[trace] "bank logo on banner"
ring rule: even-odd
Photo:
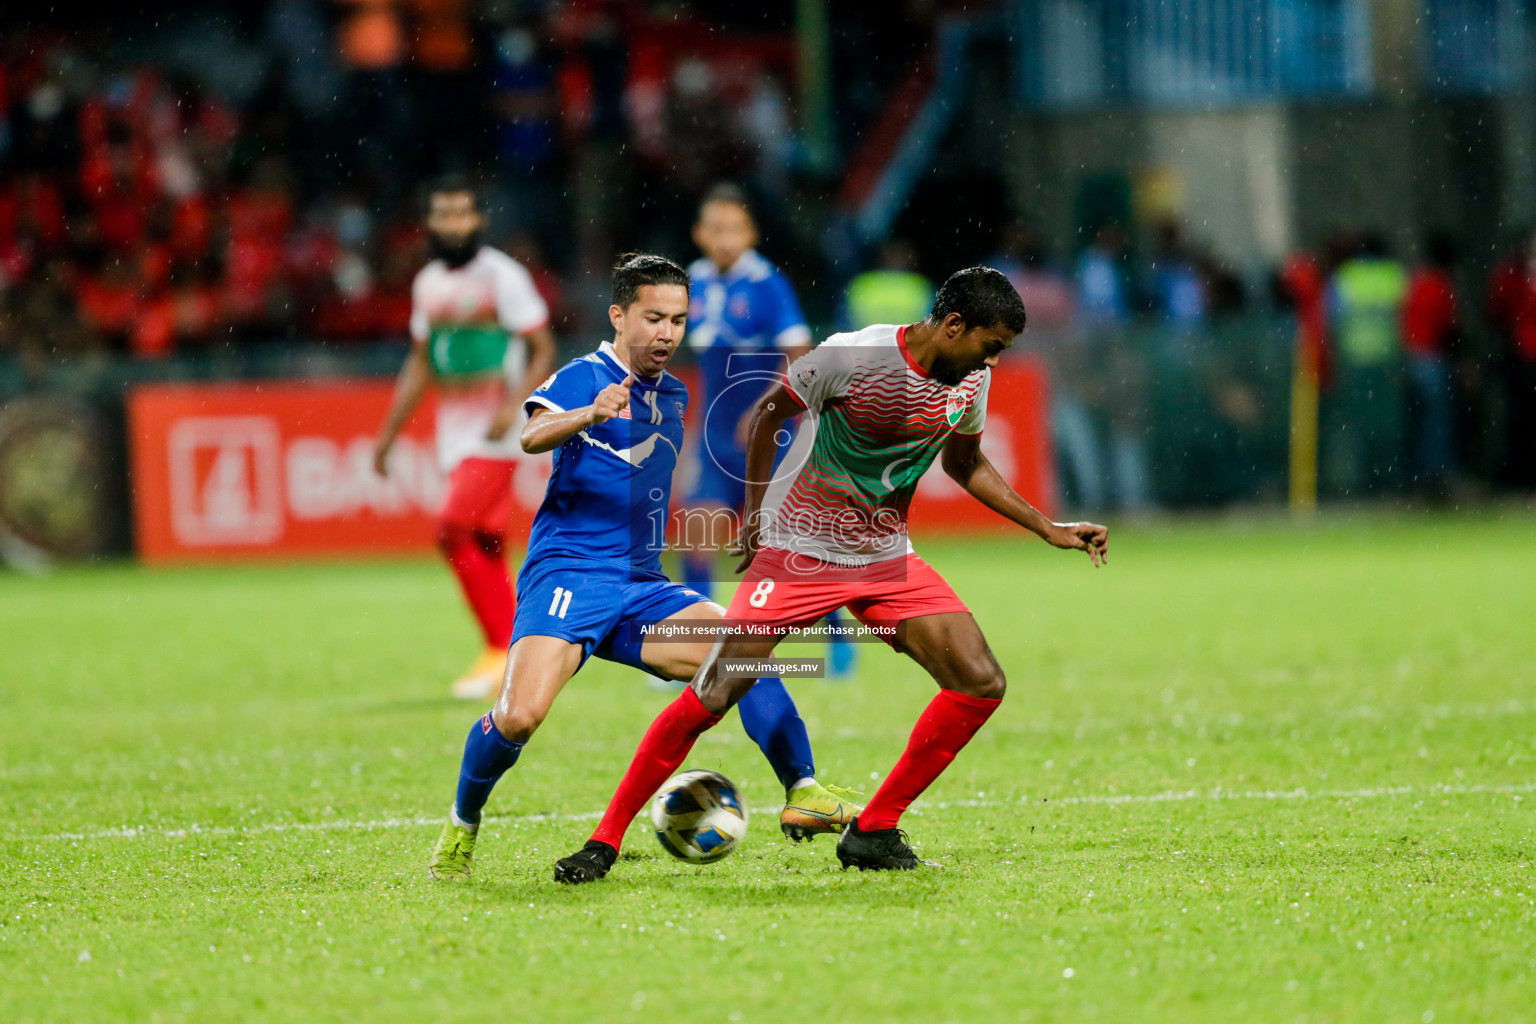
[[[432,445],[400,436],[390,453],[388,478],[380,478],[373,470],[374,437],[359,434],[349,439],[320,436],[300,436],[289,439],[285,455],[288,511],[293,518],[306,521],[351,520],[365,512],[384,518],[418,513],[432,514],[440,506],[445,485]]]
[[[229,417],[190,417],[175,422],[168,435],[172,527],[178,541],[188,545],[262,545],[282,536],[284,520],[281,495],[280,433],[273,419],[261,416],[233,416]]]

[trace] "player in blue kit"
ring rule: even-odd
[[[685,270],[661,256],[630,254],[615,266],[610,317],[616,339],[561,368],[529,396],[520,443],[527,453],[556,452],[547,493],[535,519],[518,583],[519,598],[506,672],[494,707],[471,727],[465,745],[455,803],[428,865],[431,876],[441,880],[468,880],[481,811],[498,779],[512,767],[566,684],[591,654],[673,679],[690,679],[714,643],[713,629],[685,642],[644,635],[642,624],[718,623],[724,611],[695,590],[668,580],[661,570],[672,475],[682,443],[689,392],[665,367],[684,334],[690,285]],[[806,728],[781,681],[767,678],[755,684],[741,703],[743,725],[764,752],[787,792],[780,828],[793,839],[840,831],[861,808],[847,801],[849,791],[818,784]]]
[[[759,397],[781,385],[789,363],[811,350],[811,333],[788,279],[755,250],[759,234],[744,191],[724,183],[711,189],[701,202],[692,238],[704,255],[688,267],[692,285],[687,340],[702,377],[703,429],[697,449],[698,475],[688,497],[689,517],[685,522],[684,582],[710,597],[713,552],[731,541],[721,527],[742,510],[745,498],[746,438],[751,415]],[[854,646],[844,639],[830,644],[829,674],[835,678],[850,675],[854,664]],[[833,612],[828,621],[839,622],[839,613]]]

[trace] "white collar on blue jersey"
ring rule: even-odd
[[[768,262],[754,249],[749,248],[739,255],[737,260],[726,270],[720,271],[707,257],[698,261],[691,275],[697,277],[710,276],[725,282],[745,278],[755,281],[765,279],[771,270]]]
[[[611,341],[602,341],[599,347],[598,352],[612,361],[618,370],[626,375],[633,375],[637,382],[643,382],[653,385],[658,384],[665,375],[665,369],[652,376],[642,375],[628,367],[619,356]]]

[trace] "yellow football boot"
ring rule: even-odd
[[[856,790],[835,786],[824,786],[819,783],[793,791],[788,797],[780,819],[781,830],[786,837],[796,842],[814,838],[816,834],[841,833],[847,825],[863,808],[848,798],[859,794]]]

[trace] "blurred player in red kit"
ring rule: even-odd
[[[512,504],[511,483],[519,451],[516,431],[525,398],[554,369],[556,349],[546,306],[526,269],[504,253],[481,243],[486,221],[473,186],[461,179],[445,179],[431,190],[427,226],[434,257],[417,275],[412,285],[411,350],[399,374],[394,400],[376,442],[374,468],[381,476],[388,473],[388,454],[399,432],[431,383],[440,389],[435,430],[439,461],[448,478],[447,494],[437,523],[437,543],[456,575],[483,634],[484,650],[451,691],[462,699],[487,700],[500,685],[513,626],[515,594],[502,547]]]

